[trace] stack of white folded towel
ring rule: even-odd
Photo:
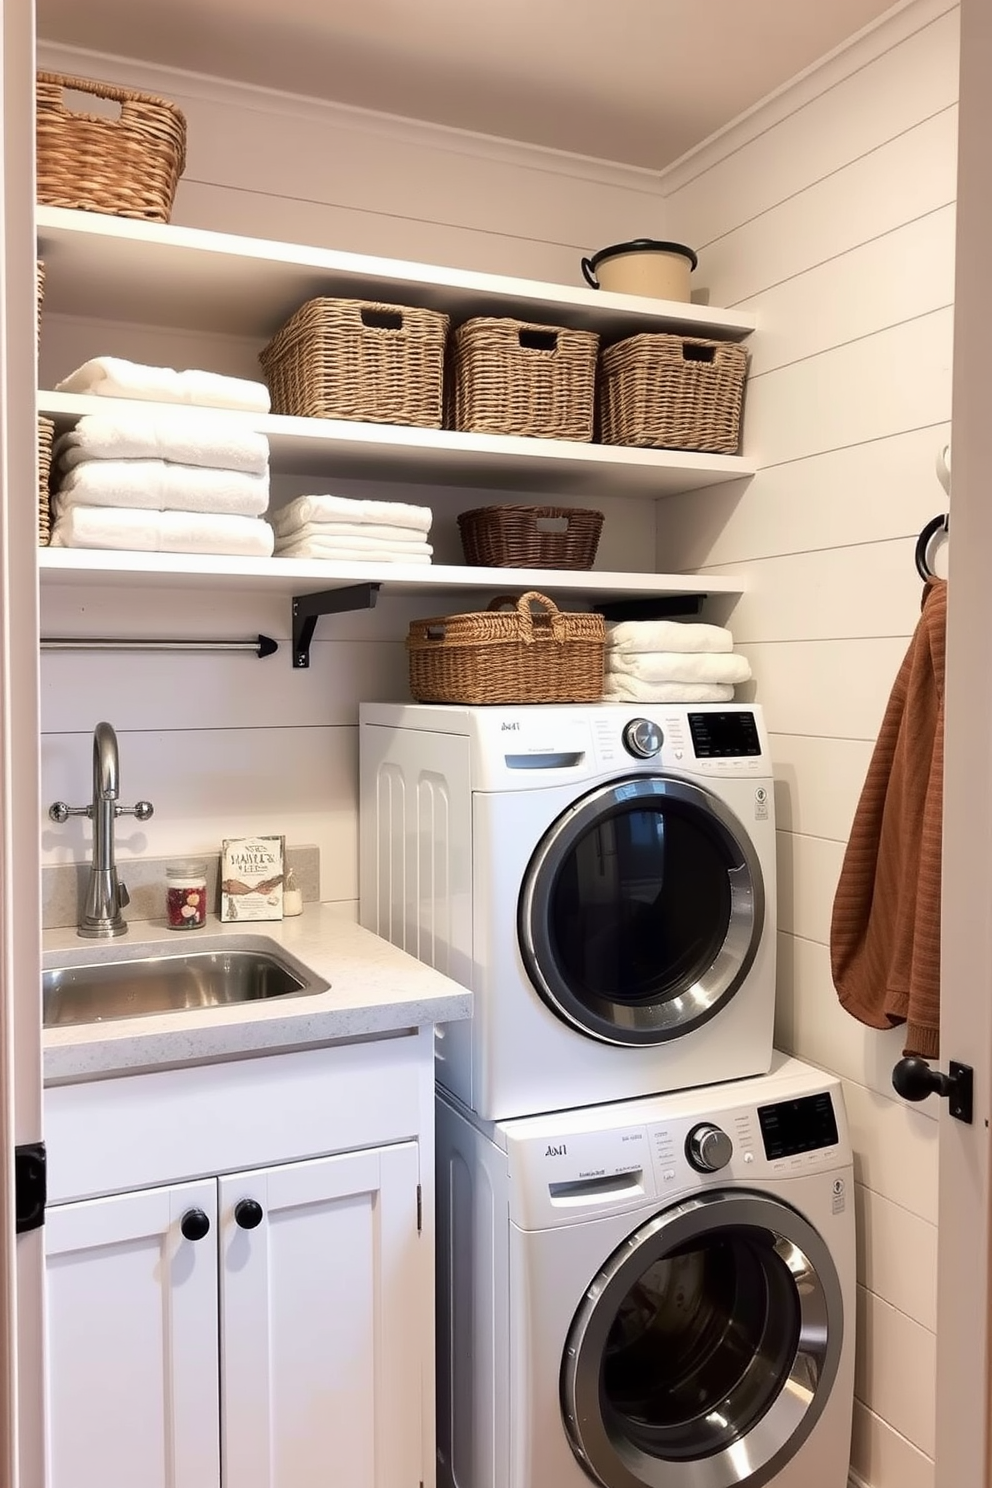
[[[269,520],[275,535],[274,551],[277,557],[321,559],[342,562],[382,562],[420,565],[431,563],[433,550],[427,539],[433,516],[430,508],[402,503],[353,499],[326,494],[303,495],[270,514]]]
[[[211,411],[217,408],[263,411],[269,400],[265,386],[207,373],[143,367],[111,358],[100,358],[88,363],[58,386],[63,390],[106,394],[107,410],[82,416],[74,429],[57,439],[53,452],[54,488],[51,546],[262,557],[271,556],[274,534],[263,518],[269,503],[269,453],[267,437],[254,431],[245,419]],[[139,410],[113,405],[116,397],[175,402],[184,406]],[[194,397],[214,400],[193,405]]]
[[[715,703],[732,701],[735,684],[748,681],[752,674],[746,657],[734,653],[732,632],[714,625],[673,621],[625,621],[606,626],[604,701]]]

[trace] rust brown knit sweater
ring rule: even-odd
[[[833,980],[843,1007],[862,1022],[877,1029],[907,1023],[905,1053],[934,1058],[939,1052],[941,854],[946,580],[929,580],[924,590],[921,617],[893,687],[859,801],[834,900],[830,943]]]

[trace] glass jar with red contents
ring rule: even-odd
[[[206,863],[202,861],[186,861],[166,866],[167,888],[166,903],[169,928],[188,930],[203,927],[206,917]]]

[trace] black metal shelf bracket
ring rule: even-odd
[[[381,585],[373,582],[295,596],[292,602],[292,648],[294,668],[309,668],[310,648],[317,619],[322,615],[343,613],[375,607]]]

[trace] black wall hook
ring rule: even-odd
[[[934,518],[922,529],[917,540],[915,551],[915,564],[920,577],[925,581],[937,577],[929,562],[929,549],[932,542],[939,533],[949,534],[949,515],[945,514]]]

